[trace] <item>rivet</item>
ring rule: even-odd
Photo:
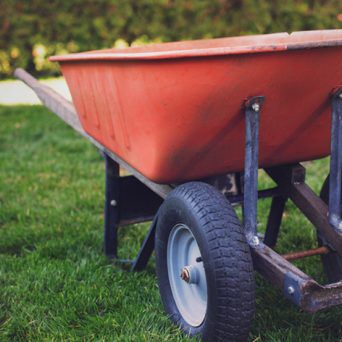
[[[110,201],[111,206],[115,207],[117,205],[117,201],[113,199],[113,200]]]
[[[291,295],[294,294],[295,290],[293,286],[289,286],[287,290],[289,291],[287,292]]]

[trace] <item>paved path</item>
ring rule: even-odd
[[[20,81],[14,80],[8,81],[0,81],[0,105],[7,105],[30,104],[39,104],[41,103],[37,97],[32,90]],[[57,78],[55,79],[42,80],[42,83],[46,84],[62,95],[68,99],[72,99],[65,81],[63,78]]]

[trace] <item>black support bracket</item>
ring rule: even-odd
[[[342,158],[342,88],[338,88],[333,91],[332,96],[332,115],[331,138],[331,152],[330,167],[329,190],[329,222],[334,228],[340,232],[342,232],[341,207],[341,202]]]
[[[244,205],[243,217],[245,232],[248,243],[254,248],[260,245],[259,239],[257,235],[257,212],[258,190],[258,166],[259,132],[259,118],[262,105],[264,101],[264,96],[255,96],[245,100],[245,120],[246,124],[245,143],[245,157],[244,180],[244,198],[243,207]]]
[[[106,171],[105,198],[104,223],[104,251],[106,256],[110,258],[117,258],[117,230],[119,219],[119,178],[120,180],[119,171],[119,164],[114,161],[106,154],[104,154]]]
[[[152,223],[148,232],[147,233],[136,258],[133,262],[132,264],[131,271],[141,271],[146,268],[148,262],[154,250],[155,244],[155,234],[158,218],[158,211],[152,222]]]
[[[105,255],[110,258],[118,258],[117,247],[117,233],[118,227],[143,222],[154,220],[155,215],[163,201],[163,199],[135,177],[131,175],[120,177],[119,166],[110,156],[104,154],[106,169],[105,203],[104,218],[104,247]]]

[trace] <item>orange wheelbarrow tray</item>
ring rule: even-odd
[[[249,96],[262,94],[266,99],[260,124],[260,147],[259,166],[265,167],[314,159],[329,155],[329,104],[327,96],[331,89],[342,82],[342,30],[329,31],[297,32],[290,35],[286,33],[161,44],[135,48],[105,50],[52,57],[50,61],[58,61],[69,87],[73,101],[84,130],[151,180],[160,183],[180,182],[230,172],[242,171],[244,166],[244,118],[241,114],[241,103]]]
[[[117,228],[123,225],[152,220],[151,225],[136,259],[129,262],[134,271],[145,269],[152,252],[156,250],[156,265],[160,291],[166,312],[187,334],[203,337],[246,340],[254,309],[254,268],[281,290],[288,299],[306,311],[313,312],[342,303],[342,230],[341,207],[342,148],[342,30],[327,30],[276,34],[169,43],[134,48],[101,50],[53,57],[49,60],[59,62],[72,96],[72,104],[22,70],[17,68],[15,75],[31,87],[46,106],[78,132],[89,140],[103,153],[106,163],[105,232],[105,254],[117,259]],[[319,248],[280,255],[274,251],[285,205],[290,198],[317,230]],[[325,181],[319,198],[305,182],[305,169],[299,162],[320,158],[331,154],[330,175]],[[321,254],[323,265],[330,283],[322,286],[292,264],[291,260]],[[257,200],[271,196],[272,201],[265,235],[257,232]],[[263,168],[278,186],[258,191],[258,168]],[[237,204],[243,204],[243,223],[239,221],[232,207]],[[119,167],[129,170],[130,176],[120,176]]]

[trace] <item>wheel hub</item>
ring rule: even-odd
[[[183,268],[180,275],[181,279],[190,284],[198,284],[199,280],[199,275],[196,266],[190,265],[183,267]]]
[[[196,240],[189,227],[183,224],[177,224],[170,232],[167,249],[167,263],[169,280],[173,296],[178,309],[186,322],[195,327],[200,325],[203,321],[205,317],[207,308],[207,285],[206,276],[199,247]]]

